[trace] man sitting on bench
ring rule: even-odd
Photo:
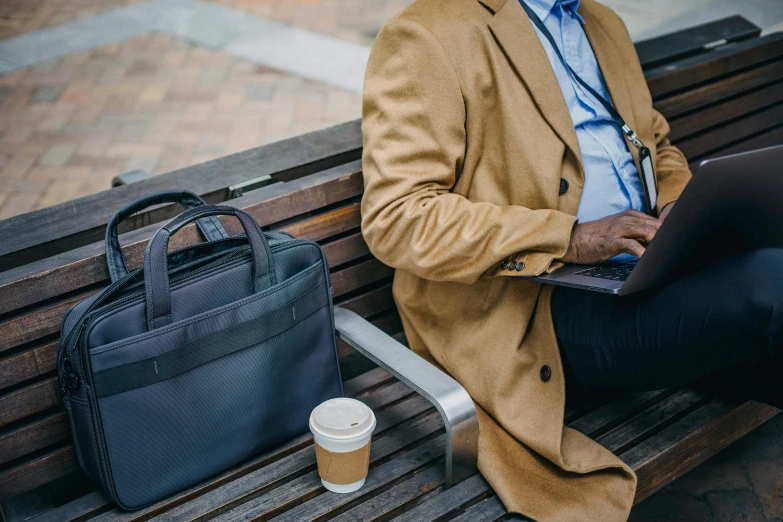
[[[782,404],[779,382],[783,327],[783,250],[760,250],[725,258],[662,289],[624,298],[546,285],[518,278],[550,272],[562,263],[598,263],[622,254],[640,256],[691,177],[685,157],[668,141],[669,125],[654,108],[633,44],[621,20],[610,10],[591,0],[419,0],[388,24],[378,36],[366,73],[363,117],[365,194],[362,202],[363,232],[373,254],[395,269],[394,294],[411,348],[442,366],[464,385],[480,408],[479,468],[508,508],[539,520],[625,520],[633,503],[636,479],[631,469],[591,439],[564,426],[565,388],[570,399],[597,392],[641,391],[681,385],[720,371],[732,372],[733,392],[778,405]],[[649,150],[657,186],[657,204],[648,209],[650,196],[640,164],[645,154],[637,140]]]

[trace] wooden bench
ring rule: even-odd
[[[222,201],[249,211],[266,229],[281,229],[322,243],[331,266],[335,304],[360,315],[398,340],[405,341],[391,292],[393,270],[373,258],[361,236],[359,206],[363,189],[360,160],[361,141],[358,121],[117,188],[70,203],[0,222],[0,369],[0,500],[10,520],[33,514],[32,502],[49,509],[35,520],[139,520],[157,517],[180,520],[230,519],[339,520],[497,520],[506,512],[481,475],[477,474],[446,490],[443,468],[446,436],[440,413],[426,399],[341,341],[339,347],[346,394],[364,400],[377,412],[378,424],[372,451],[372,472],[365,487],[351,495],[326,494],[317,479],[311,439],[306,435],[149,508],[129,514],[118,510],[89,485],[76,463],[59,395],[54,358],[60,320],[69,306],[106,285],[108,278],[100,235],[113,210],[141,194],[172,187],[195,189],[213,202]],[[783,142],[783,33],[728,44],[645,71],[656,105],[671,122],[673,141],[682,148],[694,166],[704,158]],[[730,404],[683,388],[630,395],[586,410],[566,412],[566,423],[605,445],[636,470],[639,477],[637,503],[778,413],[776,409],[755,403]],[[130,267],[139,266],[146,243],[161,222],[178,210],[168,205],[135,216],[121,238]],[[195,241],[198,232],[191,228],[174,237],[173,248]],[[234,222],[224,223],[230,232],[239,232]],[[230,187],[245,183],[242,195]]]

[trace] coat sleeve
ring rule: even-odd
[[[365,77],[363,108],[363,170],[365,190],[362,202],[362,232],[373,254],[384,263],[428,279],[471,283],[483,276],[537,275],[552,268],[553,262],[566,252],[576,217],[554,210],[536,210],[514,205],[503,206],[470,200],[452,191],[462,167],[466,148],[466,110],[457,76],[441,44],[430,31],[418,22],[398,18],[381,31],[372,50]],[[503,270],[499,267],[505,258],[525,262],[523,271]]]
[[[653,127],[656,145],[655,171],[658,188],[658,207],[659,213],[668,203],[677,200],[692,176],[686,159],[680,150],[671,144],[668,137],[670,130],[668,122],[657,110],[652,109],[653,119]]]

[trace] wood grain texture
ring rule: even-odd
[[[735,15],[653,38],[635,43],[636,50],[643,69],[648,69],[677,61],[681,59],[710,52],[704,47],[717,41],[736,42],[759,36],[762,29],[741,16]]]
[[[56,366],[56,341],[51,341],[38,346],[8,357],[0,359],[0,391],[6,388],[31,379],[42,376],[55,370]]]
[[[94,292],[90,292],[66,299],[58,303],[0,323],[0,353],[25,343],[35,341],[43,337],[57,333],[63,318],[67,312],[73,305],[90,296]]]
[[[5,471],[0,476],[0,501],[27,491],[78,470],[78,464],[72,446],[55,450],[43,456],[28,464],[23,464]]]
[[[783,122],[783,104],[779,104],[719,127],[690,139],[679,141],[677,145],[690,162],[706,157],[712,153],[718,152],[754,136],[763,131],[775,128]]]
[[[652,433],[659,431],[687,412],[696,407],[704,401],[704,397],[695,392],[687,390],[681,390],[642,411],[627,421],[595,439],[599,443],[606,448],[616,453],[621,453],[623,449],[634,446],[636,442],[648,437]]]
[[[393,269],[373,258],[358,264],[338,271],[332,274],[333,297],[337,298],[346,293],[354,290],[362,286],[370,284],[393,275]]]
[[[499,498],[494,495],[467,509],[460,515],[452,519],[452,522],[488,522],[498,520],[505,515],[506,511]],[[519,520],[529,520],[522,517]]]
[[[713,156],[720,155],[733,154],[741,152],[783,144],[783,122],[778,126],[754,136],[749,139],[721,150],[716,153],[708,154],[708,158]]]
[[[654,102],[703,83],[714,82],[726,76],[763,64],[783,55],[783,33],[778,32],[754,39],[723,47],[712,51],[646,71],[645,74]]]
[[[343,264],[370,254],[369,248],[363,238],[360,232],[358,231],[350,235],[331,241],[322,245],[324,252],[327,257],[330,268],[335,268],[339,267]]]
[[[778,82],[756,90],[747,91],[743,90],[735,92],[736,96],[731,96],[716,104],[679,118],[668,120],[671,126],[670,139],[676,143],[695,134],[714,128],[734,119],[743,117],[752,112],[783,102],[783,82]]]
[[[0,396],[0,427],[23,418],[58,405],[61,401],[57,377],[52,377],[38,383],[4,395]]]
[[[70,434],[67,416],[64,411],[59,411],[39,420],[33,424],[22,426],[0,434],[0,466],[13,460],[62,442],[70,442]]]
[[[673,119],[677,116],[687,111],[689,112],[720,101],[738,92],[742,92],[762,87],[778,82],[783,76],[783,60],[778,60],[747,71],[742,73],[730,76],[687,91],[683,93],[660,100],[655,103],[656,108],[665,116]]]
[[[476,474],[433,498],[419,505],[398,518],[396,522],[419,522],[437,520],[456,515],[465,510],[463,506],[475,503],[475,499],[491,493],[491,487],[481,475]]]
[[[658,490],[703,462],[707,459],[779,413],[778,409],[750,401],[738,406],[724,403],[716,400],[709,403],[652,437],[619,456],[636,471],[638,477],[637,492],[635,503],[640,502]]]
[[[348,309],[364,317],[376,315],[389,310],[395,309],[395,305],[392,290],[391,284],[386,284],[382,286],[345,300],[336,302],[335,305]]]

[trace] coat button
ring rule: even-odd
[[[523,270],[525,266],[524,262],[516,262],[514,266],[514,269],[517,271],[521,271]]]
[[[560,183],[559,192],[561,195],[566,193],[567,192],[569,188],[569,184],[567,180],[563,178],[561,178]]]
[[[509,261],[505,260],[501,263],[501,268],[503,269],[507,269],[509,266]]]
[[[540,377],[543,382],[547,382],[550,380],[551,376],[551,370],[549,366],[547,365],[542,366],[542,367],[540,371]]]

